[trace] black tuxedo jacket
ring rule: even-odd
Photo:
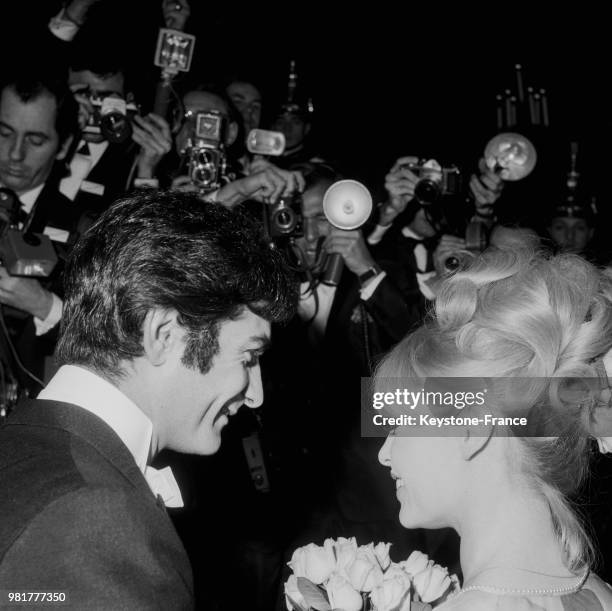
[[[71,609],[193,609],[193,588],[191,571],[187,557],[161,501],[156,500],[130,453],[113,430],[97,417],[74,405],[36,399],[18,407],[0,431],[0,559],[0,582],[3,588],[13,591],[66,591]]]
[[[110,143],[104,153],[93,168],[85,178],[87,182],[103,187],[103,192],[97,193],[90,192],[81,187],[74,200],[74,204],[82,216],[80,220],[80,229],[84,230],[103,212],[118,199],[126,195],[131,188],[128,182],[133,164],[139,150],[137,145],[130,139],[117,145]]]

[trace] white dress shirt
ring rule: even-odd
[[[158,470],[147,465],[150,451],[153,427],[150,419],[125,395],[117,387],[90,371],[79,366],[63,365],[39,395],[38,399],[69,403],[83,408],[101,419],[116,433],[132,455],[139,469],[143,474],[154,495],[160,495],[167,507],[184,507],[181,494],[170,467]]]
[[[429,300],[435,300],[435,292],[429,287],[428,282],[436,278],[437,274],[435,270],[427,271],[427,265],[428,253],[426,248],[421,242],[414,247],[414,252],[417,268],[418,270],[416,274],[419,288],[424,297]],[[411,238],[415,240],[423,240],[423,236],[420,235],[407,226],[402,229],[403,237]]]
[[[109,142],[105,141],[100,143],[87,143],[89,154],[76,152],[70,164],[70,174],[59,182],[59,191],[73,202],[77,194],[81,190],[98,195],[103,195],[105,186],[85,180],[99,161],[108,147]],[[77,148],[77,152],[86,143],[82,139]]]

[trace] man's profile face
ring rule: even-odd
[[[306,259],[306,263],[310,266],[316,262],[318,254],[321,248],[321,242],[332,232],[332,226],[325,215],[323,208],[323,199],[326,189],[331,185],[331,181],[329,184],[320,184],[312,186],[305,190],[302,197],[303,236],[296,239],[296,245],[305,255]]]
[[[286,141],[286,149],[291,149],[303,143],[309,131],[310,125],[306,122],[297,114],[286,112],[276,118],[273,124],[272,129],[283,133]]]
[[[550,235],[558,247],[565,252],[570,253],[578,254],[584,251],[592,237],[594,232],[585,219],[573,217],[554,217],[548,229]]]
[[[185,342],[174,353],[168,369],[164,374],[168,400],[161,410],[161,429],[158,433],[164,447],[180,452],[203,455],[216,453],[221,443],[221,432],[230,417],[245,403],[252,408],[260,406],[263,401],[263,391],[258,357],[262,353],[270,338],[270,323],[246,308],[240,317],[220,323],[218,339],[220,349],[213,358],[211,367],[204,375],[196,368],[189,368],[182,363]]]
[[[0,94],[0,184],[13,190],[19,195],[44,183],[52,169],[53,163],[60,153],[59,137],[55,125],[57,110],[57,100],[50,94],[44,93],[26,102],[22,101],[12,87],[6,87]]]
[[[229,110],[225,101],[217,95],[207,92],[194,91],[186,94],[183,99],[183,104],[186,115],[175,139],[175,145],[178,152],[184,151],[188,144],[188,139],[194,137],[195,133],[197,117],[197,113],[216,111],[224,115],[229,122]],[[235,123],[229,123],[228,127],[226,131],[225,145],[230,146],[235,140],[237,133],[237,127]]]
[[[248,134],[251,130],[259,127],[261,119],[262,102],[260,93],[251,83],[245,82],[237,81],[230,84],[227,88],[227,93],[230,98],[242,116],[246,134]]]

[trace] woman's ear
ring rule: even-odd
[[[471,460],[486,448],[490,440],[494,433],[495,429],[494,425],[479,425],[474,426],[470,425],[463,428],[464,436],[461,440],[461,448],[462,456],[466,461]]]

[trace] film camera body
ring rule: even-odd
[[[195,124],[192,134],[188,137],[187,145],[183,152],[186,157],[188,168],[188,173],[192,183],[204,193],[217,189],[222,185],[227,173],[227,159],[225,151],[225,142],[227,130],[227,119],[222,113],[215,111],[195,113]]]
[[[127,101],[119,97],[101,97],[90,93],[82,92],[86,94],[93,108],[93,112],[90,114],[88,122],[83,131],[84,137],[91,136],[95,138],[102,137],[112,143],[122,143],[130,137],[132,132],[131,120],[138,112],[138,107],[132,102]]]
[[[272,239],[293,238],[303,236],[302,203],[302,199],[299,193],[289,197],[281,198],[274,204],[267,205],[266,213],[264,217],[267,235]]]
[[[43,278],[49,276],[57,263],[57,255],[50,239],[47,235],[32,232],[27,229],[21,231],[18,226],[20,203],[15,193],[8,189],[0,188],[0,261],[12,276],[34,277]]]
[[[420,160],[415,164],[407,164],[403,167],[409,170],[417,176],[418,180],[414,191],[415,199],[422,205],[430,205],[435,203],[444,196],[449,195],[455,195],[459,194],[462,188],[461,174],[459,170],[456,166],[442,167],[436,160]]]

